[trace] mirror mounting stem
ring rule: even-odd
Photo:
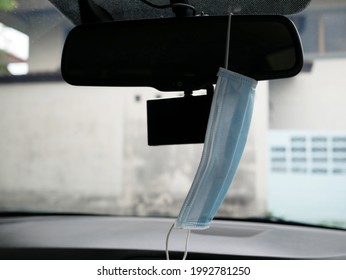
[[[188,3],[188,0],[170,0],[172,10],[176,16],[177,17],[185,17],[194,16],[196,15],[196,11],[195,8]],[[192,15],[191,13],[192,10]]]
[[[208,96],[212,97],[214,93],[214,86],[211,84],[205,88],[207,96]],[[184,90],[184,98],[188,98],[193,96],[193,90]]]

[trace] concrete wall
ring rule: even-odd
[[[40,199],[40,195],[44,200],[35,205],[43,209],[51,203],[57,207],[74,207],[72,201],[62,200],[62,206],[58,204],[59,195],[68,197],[88,195],[103,195],[110,192],[115,194],[121,192],[122,178],[123,128],[123,100],[122,96],[115,98],[114,89],[86,88],[78,88],[59,83],[54,84],[24,84],[0,86],[0,172],[1,200],[8,198],[5,191],[10,191],[20,195],[16,197],[12,196],[6,203],[6,207],[11,207],[11,200],[25,200],[25,192],[28,192],[29,201]],[[35,192],[34,198],[30,199],[30,192]]]
[[[346,227],[346,207],[344,201],[346,194],[345,186],[346,178],[346,93],[345,86],[346,58],[340,59],[325,59],[315,60],[311,72],[302,74],[290,80],[274,81],[270,82],[270,129],[268,151],[269,166],[268,187],[268,209],[274,215],[286,219],[331,226]]]
[[[199,163],[203,145],[188,145],[148,147],[146,138],[146,100],[154,98],[161,93],[153,89],[145,88],[116,88],[74,87],[61,83],[0,85],[0,209],[17,209],[18,205],[23,208],[43,211],[108,212],[117,214],[158,215],[158,210],[165,215],[177,215],[181,205],[189,189]],[[247,146],[233,185],[220,214],[228,216],[233,215],[237,216],[258,215],[265,210],[266,164],[265,155],[268,106],[268,98],[267,83],[261,83],[257,92],[254,115]]]
[[[303,73],[293,78],[285,80],[271,81],[269,86],[270,98],[270,129],[333,130],[346,130],[346,91],[345,86],[346,58],[341,59],[322,59],[314,61],[312,71],[308,73]]]

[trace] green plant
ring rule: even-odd
[[[10,11],[16,8],[18,3],[17,2],[16,0],[0,0],[0,10],[6,11]]]

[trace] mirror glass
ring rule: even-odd
[[[216,75],[219,68],[224,66],[226,49],[228,16],[204,16],[202,17],[172,18],[97,23],[77,26],[70,32],[65,43],[62,60],[62,73],[65,80],[69,83],[75,85],[106,86],[150,86],[162,91],[198,90],[216,82]],[[251,77],[257,80],[263,80],[290,77],[295,75],[301,70],[303,63],[302,49],[299,36],[292,22],[284,16],[232,16],[230,43],[229,69]]]

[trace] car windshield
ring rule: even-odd
[[[60,62],[64,40],[74,24],[46,0],[0,0],[0,212],[104,214],[139,216],[165,216],[176,217],[191,185],[201,157],[203,144],[148,147],[147,137],[146,100],[184,95],[180,92],[163,92],[150,88],[90,87],[75,87],[64,82],[60,73]],[[298,76],[292,78],[258,82],[254,112],[247,144],[235,178],[226,198],[217,214],[221,218],[256,218],[274,220],[286,220],[322,226],[346,228],[346,97],[344,87],[346,68],[346,0],[313,0],[306,10],[288,17],[295,23],[302,40],[305,58],[303,70]]]

